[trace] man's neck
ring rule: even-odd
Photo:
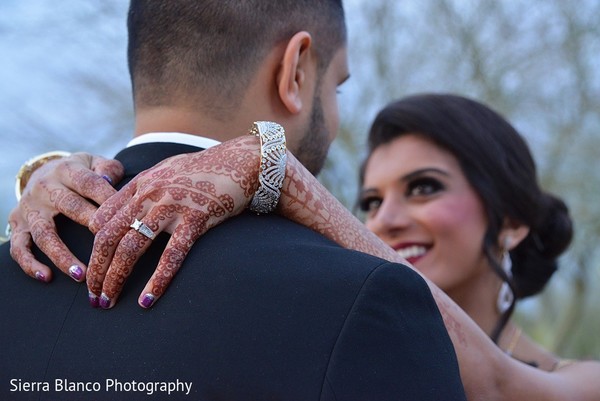
[[[243,116],[233,116],[227,121],[220,121],[191,110],[181,108],[161,107],[154,107],[136,111],[136,123],[134,136],[136,137],[151,132],[178,132],[201,136],[209,138],[223,142],[238,137],[247,133],[251,126],[253,120],[249,119],[246,121]]]

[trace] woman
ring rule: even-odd
[[[361,170],[360,209],[366,213],[366,226],[443,290],[474,319],[477,324],[503,349],[516,358],[546,370],[552,370],[558,365],[558,359],[532,342],[509,318],[513,310],[515,300],[537,294],[542,290],[556,269],[556,259],[568,246],[572,237],[572,224],[565,204],[559,199],[542,191],[537,181],[535,165],[525,141],[504,118],[482,104],[462,97],[450,95],[421,95],[406,98],[390,104],[377,115],[369,135],[369,155]]]
[[[361,206],[367,213],[367,226],[400,253],[381,246],[306,172],[293,163],[288,168],[278,211],[285,216],[315,229],[344,246],[384,257],[405,257],[441,288],[448,292],[507,353],[545,370],[553,370],[559,366],[558,359],[523,336],[513,323],[505,324],[514,306],[514,297],[523,298],[541,290],[556,267],[554,258],[565,249],[571,238],[571,224],[564,204],[557,199],[542,193],[537,184],[534,164],[523,140],[504,119],[483,105],[461,97],[448,95],[422,95],[401,100],[386,107],[374,122],[369,141],[370,153],[362,172]],[[91,225],[98,227],[98,221],[107,221],[117,208],[112,206],[126,204],[130,200],[114,196]],[[139,188],[152,188],[151,174],[142,173],[137,179]],[[310,193],[311,202],[297,201],[302,194]],[[510,268],[509,253],[515,261]]]

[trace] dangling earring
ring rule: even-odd
[[[508,283],[507,282],[503,282],[500,289],[497,300],[497,308],[500,314],[504,314],[511,306],[514,300],[514,295]],[[503,254],[501,264],[503,270],[506,274],[509,279],[512,279],[512,261],[510,257],[509,250],[511,240],[509,236],[505,240],[505,245]]]

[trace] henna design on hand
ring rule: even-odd
[[[108,297],[113,305],[134,265],[150,244],[149,240],[128,227],[135,218],[141,220],[157,234],[163,231],[173,234],[157,266],[142,295],[152,294],[154,301],[162,295],[172,280],[195,241],[207,230],[224,220],[243,211],[258,186],[258,174],[260,158],[258,137],[244,136],[202,152],[180,155],[167,159],[137,176],[118,193],[101,206],[91,220],[90,226],[92,230],[99,229],[95,241],[88,272],[88,289],[98,297],[102,293]]]
[[[54,222],[54,216],[62,214],[82,225],[87,225],[97,206],[91,202],[102,203],[116,191],[101,176],[106,175],[113,182],[119,181],[124,173],[120,163],[114,160],[108,160],[101,157],[80,153],[63,158],[50,161],[39,168],[31,175],[18,206],[12,213],[16,234],[11,241],[11,255],[27,274],[43,281],[49,281],[52,275],[51,269],[37,261],[31,251],[32,241],[39,247],[60,270],[80,281],[85,271],[85,265],[74,256],[58,236]],[[73,276],[72,268],[79,272]]]

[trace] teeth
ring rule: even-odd
[[[399,255],[406,259],[410,258],[415,257],[421,256],[426,253],[427,249],[422,246],[418,246],[414,245],[416,246],[411,246],[406,248],[400,249],[397,252]]]

